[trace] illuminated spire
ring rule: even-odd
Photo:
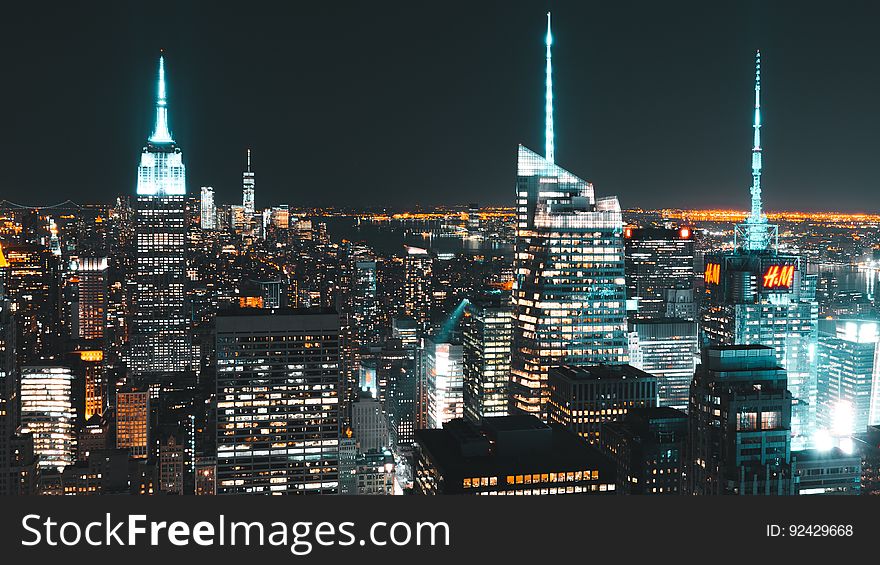
[[[547,15],[546,54],[546,75],[545,110],[546,114],[545,119],[545,159],[551,163],[555,163],[553,116],[552,76],[551,47],[552,42],[550,12]]]
[[[752,184],[750,189],[751,197],[751,210],[745,222],[746,226],[745,240],[744,244],[746,249],[752,251],[766,250],[770,242],[771,236],[766,216],[763,211],[762,202],[761,176],[762,172],[762,152],[760,134],[761,123],[760,102],[760,80],[761,62],[760,51],[757,51],[755,66],[755,107],[753,129],[754,127],[754,139],[752,151]]]
[[[156,121],[153,133],[148,140],[153,143],[172,143],[173,139],[170,133],[168,126],[166,91],[164,65],[164,55],[160,55],[159,63],[158,82],[156,108]]]
[[[249,147],[247,150],[247,172],[251,172],[251,150]]]

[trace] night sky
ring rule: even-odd
[[[27,204],[47,204],[70,198],[78,202],[110,202],[119,194],[133,194],[139,153],[152,128],[157,56],[165,48],[171,128],[184,153],[190,195],[203,185],[214,185],[219,202],[239,202],[246,147],[253,149],[257,204],[410,206],[416,204],[513,204],[517,142],[543,153],[544,12],[553,10],[556,162],[595,184],[597,195],[617,194],[623,207],[748,207],[754,50],[761,48],[765,206],[770,210],[876,211],[880,206],[880,39],[876,1],[558,1],[376,2],[98,2],[6,5],[0,24],[4,85],[0,92],[0,197]]]

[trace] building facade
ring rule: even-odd
[[[339,361],[339,319],[333,310],[246,309],[222,314],[216,318],[217,418],[217,455],[216,484],[217,494],[337,494],[339,489],[339,443],[341,420],[341,387]]]

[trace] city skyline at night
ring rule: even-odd
[[[152,115],[138,146],[122,159],[129,181],[113,182],[116,159],[107,149],[100,186],[113,183],[103,200],[75,190],[44,206],[23,204],[21,191],[0,192],[0,493],[27,495],[473,495],[866,495],[880,493],[880,449],[871,444],[880,432],[880,214],[814,210],[787,191],[785,176],[768,175],[785,157],[776,152],[794,105],[779,95],[787,73],[765,63],[779,48],[749,50],[741,56],[751,70],[722,94],[749,132],[724,156],[747,182],[723,192],[730,205],[709,208],[710,194],[663,188],[659,170],[651,171],[652,191],[629,190],[613,181],[648,163],[633,152],[604,181],[580,139],[610,138],[603,117],[574,136],[570,130],[584,119],[567,90],[581,70],[564,46],[579,39],[575,8],[541,12],[524,35],[542,57],[518,58],[519,88],[542,94],[533,107],[510,115],[512,126],[539,121],[543,135],[508,147],[506,162],[514,181],[500,198],[488,186],[463,193],[430,185],[453,175],[482,178],[443,160],[435,176],[403,151],[387,155],[378,175],[368,166],[350,178],[345,167],[383,147],[372,142],[349,154],[345,135],[333,139],[318,159],[287,137],[285,187],[279,190],[274,146],[237,130],[235,115],[247,98],[220,90],[206,98],[193,94],[192,60],[166,46],[153,53],[145,105],[132,113]],[[216,98],[228,101],[223,139],[190,129]],[[206,167],[204,146],[236,147],[235,158]],[[266,101],[248,117],[256,125],[276,107]],[[260,84],[257,66],[240,75],[246,87]],[[428,150],[437,140],[424,132],[410,143]],[[709,112],[698,118],[704,131],[723,121]],[[657,207],[636,205],[639,196],[659,197]],[[681,180],[700,165],[688,154]],[[800,212],[774,210],[772,202],[788,202]],[[395,112],[386,117],[388,131],[401,127]],[[330,169],[322,159],[333,152],[339,165]],[[47,172],[39,170],[31,180],[45,184]],[[236,168],[231,191],[226,168]],[[836,483],[816,479],[833,472]]]

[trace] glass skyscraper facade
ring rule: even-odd
[[[880,340],[877,321],[843,321],[837,323],[835,335],[819,336],[817,358],[818,374],[817,428],[833,437],[848,437],[855,433],[865,432],[867,426],[879,423],[877,416],[878,374],[877,351]]]
[[[687,410],[690,384],[694,374],[698,352],[697,325],[695,321],[670,318],[633,321],[629,337],[630,365],[657,377],[658,399],[658,406]]]
[[[185,255],[185,170],[180,149],[171,136],[168,125],[163,56],[160,60],[155,129],[143,150],[138,170],[137,199],[135,212],[136,261],[134,315],[131,331],[131,345],[130,368],[135,374],[179,373],[189,370],[191,363],[189,336],[189,321],[186,316],[185,299],[186,266]]]
[[[74,377],[69,368],[54,366],[27,366],[21,368],[20,391],[20,415],[23,431],[33,437],[34,453],[39,457],[38,466],[44,469],[61,469],[75,462],[75,427],[76,413],[73,403],[73,387]]]
[[[464,370],[464,386],[463,393],[464,417],[478,424],[483,417],[504,416],[508,414],[508,385],[510,369],[510,346],[512,334],[511,314],[509,296],[506,292],[498,291],[476,297],[466,303],[462,327]]]
[[[511,411],[542,415],[548,393],[546,383],[549,367],[556,365],[622,364],[627,362],[623,227],[621,210],[616,197],[595,198],[592,185],[520,145],[519,150],[517,186],[517,224],[514,265],[513,300],[513,340],[511,366]]]
[[[442,428],[443,424],[457,418],[462,418],[464,413],[463,392],[463,349],[461,345],[434,341],[435,337],[425,337],[424,358],[422,381],[423,385],[422,392],[425,396],[426,408],[426,428]]]

